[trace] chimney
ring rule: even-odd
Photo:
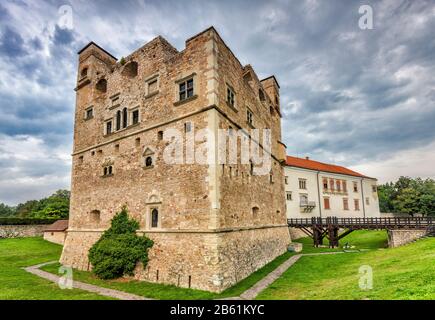
[[[310,160],[310,159],[307,155],[305,158],[306,160]]]

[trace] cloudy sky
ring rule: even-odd
[[[213,24],[243,64],[252,64],[260,78],[275,74],[281,86],[284,140],[290,154],[348,166],[367,175],[378,177],[381,183],[395,179],[401,175],[435,177],[435,1],[347,1],[303,0],[293,1],[207,1],[203,0],[187,1],[66,1],[1,0],[0,8],[0,201],[12,205],[25,200],[47,196],[60,187],[69,189],[74,105],[75,101],[76,52],[92,39],[117,57],[125,56],[157,35],[162,35],[181,51],[184,47],[184,40]],[[373,8],[374,22],[372,31],[359,29],[359,6],[367,4]]]

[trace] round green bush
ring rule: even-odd
[[[99,278],[106,279],[113,279],[121,277],[125,275],[132,275],[137,263],[142,262],[145,268],[148,262],[148,249],[153,246],[153,241],[145,236],[137,236],[136,231],[139,227],[137,221],[128,218],[128,213],[126,208],[124,207],[121,212],[117,213],[111,221],[111,226],[91,248],[88,255],[89,260],[93,267],[93,271]]]

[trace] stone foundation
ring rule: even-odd
[[[42,236],[45,228],[48,226],[44,225],[0,225],[0,238],[8,238],[29,237]]]
[[[388,230],[388,246],[392,248],[393,247],[397,247],[406,244],[423,237],[427,235],[429,231],[423,230],[416,230],[413,229],[409,230]]]
[[[133,279],[174,285],[181,287],[198,289],[216,292],[220,292],[232,286],[285,252],[288,245],[288,227],[276,227],[215,233],[155,232],[147,234],[155,243],[149,254],[150,261],[146,267],[138,265]],[[69,231],[60,263],[82,270],[91,270],[92,266],[88,262],[88,251],[101,235],[101,231]]]

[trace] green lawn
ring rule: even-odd
[[[324,247],[317,248],[313,247],[313,240],[307,237],[294,240],[294,242],[298,242],[303,244],[303,253],[331,252],[338,251],[343,251],[343,246],[347,244],[352,248],[348,250],[363,250],[370,249],[387,248],[387,232],[383,230],[381,231],[371,231],[362,230],[358,231],[354,231],[343,238],[339,240],[340,248],[328,248],[329,241],[324,237]]]
[[[356,231],[341,240],[341,245],[347,243],[355,248],[352,250],[368,250],[354,253],[343,253],[335,255],[311,256],[303,257],[268,288],[259,295],[258,299],[435,299],[435,238],[424,239],[403,247],[392,249],[377,249],[386,247],[386,231]],[[105,297],[79,290],[62,290],[55,284],[26,272],[20,268],[59,259],[61,252],[61,246],[47,242],[40,238],[0,239],[0,299],[105,299]],[[213,299],[238,296],[265,276],[295,253],[285,253],[238,284],[220,294],[216,294],[198,290],[186,289],[171,286],[124,279],[108,281],[96,278],[92,273],[74,270],[73,276],[75,280],[115,289],[155,299]],[[358,283],[360,275],[358,271],[361,265],[370,265],[373,270],[373,289],[366,291],[360,289]],[[304,244],[303,253],[342,251],[344,249],[314,248],[309,238],[296,240]],[[41,268],[47,271],[58,274],[59,263]]]
[[[58,259],[62,250],[61,246],[44,241],[42,238],[17,238],[15,239],[0,239],[0,300],[12,299],[15,300],[47,300],[78,299],[82,300],[97,299],[107,299],[101,296],[76,289],[70,290],[66,289],[64,290],[60,289],[58,285],[26,272],[21,268],[49,261]]]
[[[289,269],[276,281],[259,295],[257,299],[288,299],[292,300],[311,299],[389,299],[435,299],[435,238],[426,238],[402,247],[391,249],[372,250],[364,252],[317,256],[305,256]],[[354,238],[351,242],[350,237],[345,239],[361,248],[366,247],[370,249],[382,243],[381,239],[373,233],[367,232],[359,232],[360,238],[357,233],[352,234]],[[359,268],[364,265],[369,265],[373,271],[373,288],[369,290],[363,290],[359,288]]]
[[[217,294],[199,290],[187,289],[169,285],[165,285],[147,282],[132,280],[102,280],[98,278],[90,272],[75,270],[73,274],[74,279],[80,281],[104,287],[115,289],[122,291],[144,296],[150,298],[168,300],[192,300],[215,299],[238,296],[248,289],[290,257],[293,253],[285,253],[274,260],[259,270],[243,280],[236,285],[226,290],[220,294]],[[52,273],[57,274],[60,264],[56,263],[42,267],[41,269]]]

